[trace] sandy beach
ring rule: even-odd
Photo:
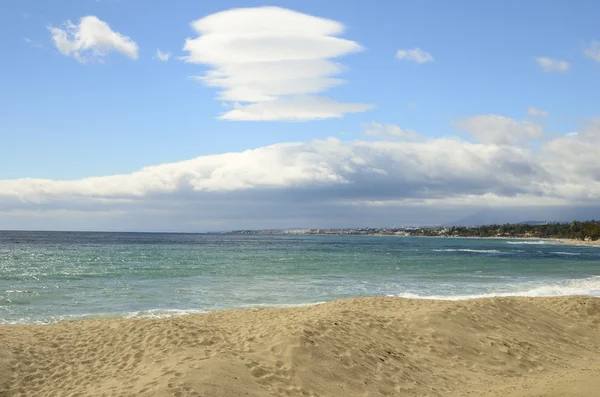
[[[551,239],[551,242],[555,244],[564,245],[586,246],[600,247],[600,240],[590,241],[592,240],[588,240],[582,241],[584,240],[570,239]]]
[[[463,301],[435,301],[380,297],[343,300],[309,307],[227,311],[160,319],[104,319],[45,325],[5,325],[0,327],[0,396],[351,396],[600,396],[600,299],[587,297],[531,298],[492,298]]]

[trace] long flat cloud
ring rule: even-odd
[[[597,149],[600,144],[600,122],[594,122],[583,133],[546,140],[535,150],[524,143],[497,139],[497,128],[492,130],[493,140],[473,141],[453,137],[430,139],[412,136],[408,139],[344,142],[334,138],[304,142],[283,143],[249,150],[201,157],[185,161],[148,167],[134,173],[67,181],[32,179],[0,180],[0,211],[5,219],[17,210],[32,215],[45,211],[78,211],[89,214],[105,211],[119,211],[129,215],[145,211],[149,213],[174,214],[187,220],[200,218],[197,222],[222,221],[233,227],[236,223],[230,214],[237,214],[239,223],[248,217],[261,217],[263,224],[275,224],[277,219],[300,217],[307,224],[311,219],[301,217],[304,209],[324,221],[326,209],[333,214],[341,208],[352,208],[354,212],[382,211],[386,208],[409,208],[414,205],[431,211],[450,206],[470,206],[485,203],[499,207],[553,205],[585,206],[597,203],[600,198],[600,164],[597,160]],[[519,132],[522,128],[518,121],[510,123]],[[497,119],[500,126],[505,126],[507,120]]]
[[[363,49],[359,44],[350,40],[338,37],[344,30],[343,25],[337,22],[278,7],[258,7],[234,9],[213,14],[193,22],[192,27],[199,37],[187,39],[183,48],[188,53],[184,61],[208,66],[210,70],[195,78],[205,85],[219,89],[217,99],[233,104],[234,109],[223,114],[219,117],[228,120],[309,120],[340,117],[347,113],[361,112],[371,109],[371,105],[359,103],[343,103],[327,97],[315,96],[346,82],[337,77],[344,69],[342,65],[331,60]]]

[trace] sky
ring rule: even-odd
[[[171,231],[209,231],[254,228],[346,227],[446,224],[484,214],[486,221],[600,219],[600,114],[596,93],[600,92],[600,4],[596,1],[354,1],[247,1],[61,0],[57,1],[3,0],[0,5],[0,110],[0,229]]]

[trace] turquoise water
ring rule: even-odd
[[[115,317],[165,316],[230,308],[311,304],[343,298],[382,295],[423,298],[464,299],[483,296],[508,295],[549,296],[578,294],[600,296],[600,248],[548,244],[543,241],[487,239],[462,239],[350,236],[287,236],[117,233],[7,232],[0,232],[0,323],[42,323],[86,318]]]

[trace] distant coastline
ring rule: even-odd
[[[469,226],[437,226],[429,227],[361,228],[324,228],[284,229],[234,230],[222,234],[249,235],[346,235],[369,236],[425,237],[460,238],[487,238],[510,239],[531,239],[544,240],[550,243],[574,245],[600,246],[600,221],[593,221],[582,222],[574,221],[570,223],[517,224]]]

